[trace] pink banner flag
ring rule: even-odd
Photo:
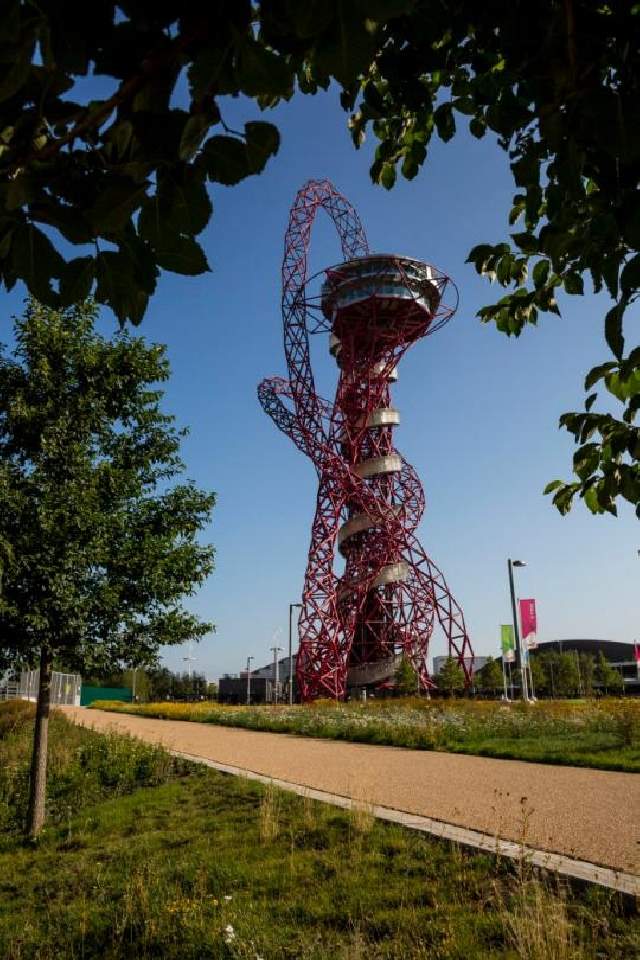
[[[634,657],[640,668],[640,643],[636,642],[634,645]]]
[[[537,623],[535,599],[521,599],[519,602],[522,637],[527,649],[535,649],[537,646]]]

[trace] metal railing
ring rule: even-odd
[[[80,705],[81,675],[62,673],[55,670],[52,674],[50,699],[51,705]],[[5,681],[0,684],[0,700],[7,700],[18,699],[37,702],[39,683],[39,670],[21,671],[20,681]]]

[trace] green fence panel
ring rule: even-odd
[[[132,701],[132,688],[113,688],[89,686],[82,685],[81,689],[80,706],[87,706],[97,700],[114,700],[128,702]]]

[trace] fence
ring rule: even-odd
[[[0,680],[0,701],[17,699],[18,684],[14,681]]]
[[[52,674],[50,699],[51,705],[80,705],[81,676],[54,671]],[[39,680],[39,670],[21,671],[20,681],[15,686],[15,697],[7,696],[3,699],[20,699],[36,702],[38,694]]]

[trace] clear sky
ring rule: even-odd
[[[311,464],[274,426],[258,405],[255,387],[264,376],[285,375],[280,308],[280,269],[289,208],[298,189],[308,178],[329,177],[359,210],[372,250],[398,252],[432,262],[453,277],[461,291],[459,312],[443,330],[415,345],[402,362],[393,400],[403,419],[394,437],[398,448],[416,468],[426,491],[427,509],[418,533],[426,550],[440,566],[464,612],[476,654],[498,654],[499,624],[509,620],[506,557],[527,560],[527,568],[518,572],[519,594],[537,599],[540,639],[595,637],[630,641],[640,637],[639,530],[631,509],[622,504],[618,518],[592,516],[580,503],[563,519],[541,493],[549,479],[569,478],[573,439],[556,427],[560,413],[582,407],[584,373],[609,356],[602,332],[606,297],[561,297],[562,319],[550,314],[515,340],[476,320],[476,310],[501,294],[464,262],[475,243],[502,241],[513,188],[506,156],[489,137],[479,143],[464,132],[447,145],[434,142],[426,165],[413,183],[400,180],[391,193],[371,184],[368,173],[372,143],[355,152],[334,92],[313,97],[298,97],[271,113],[282,134],[281,150],[262,175],[230,188],[213,189],[214,217],[201,238],[213,272],[198,278],[164,274],[140,331],[149,339],[168,344],[173,375],[166,392],[165,407],[192,431],[183,449],[190,477],[219,496],[208,536],[217,547],[216,571],[190,605],[216,624],[216,632],[196,646],[194,667],[212,678],[241,669],[251,654],[256,667],[269,660],[274,633],[286,648],[289,604],[300,600],[316,494],[316,476]],[[327,218],[319,216],[312,237],[312,267],[316,270],[340,260],[338,240]],[[318,388],[326,397],[334,395],[336,372],[325,337],[313,343]],[[223,111],[228,125],[257,117],[258,111],[237,101]],[[9,315],[20,310],[24,289],[5,296],[5,341]],[[182,670],[185,648],[167,650],[165,662]],[[445,652],[442,640],[434,635],[431,656]],[[117,323],[105,310],[103,328],[113,330]]]

